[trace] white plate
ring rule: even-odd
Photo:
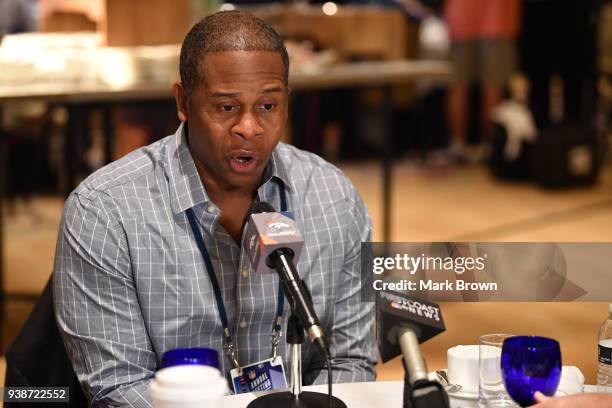
[[[476,401],[478,398],[478,393],[474,393],[462,391],[454,392],[449,392],[449,388],[453,385],[445,386],[448,396],[453,398],[465,400]],[[429,380],[434,381],[438,381],[435,371],[431,371],[428,375]],[[438,371],[446,371],[446,369]]]

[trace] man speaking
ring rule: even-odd
[[[264,360],[274,353],[270,335],[282,300],[278,290],[279,280],[276,274],[255,274],[241,243],[250,207],[259,200],[292,212],[305,241],[296,268],[311,292],[314,308],[330,339],[334,382],[374,380],[373,305],[360,302],[360,243],[371,238],[371,222],[358,192],[340,170],[314,155],[279,142],[287,124],[289,56],[278,34],[266,23],[246,13],[235,11],[214,14],[197,23],[185,37],[180,54],[180,83],[173,87],[181,124],[176,133],[128,155],[94,173],[72,192],[66,203],[59,234],[54,267],[54,297],[57,320],[76,373],[93,406],[151,406],[148,388],[165,350],[184,347],[209,347],[220,351],[222,372]],[[303,350],[304,384],[326,382],[325,364],[313,344],[307,344]],[[285,341],[279,342],[278,355],[286,361]],[[285,322],[290,312],[286,306],[281,312]],[[216,297],[214,279],[220,288]]]

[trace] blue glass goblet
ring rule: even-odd
[[[560,382],[562,365],[561,355],[559,343],[555,340],[543,337],[533,336],[515,336],[505,340],[502,347],[501,364],[502,377],[507,391],[511,398],[522,407],[532,406],[535,402],[534,397],[535,392],[539,391],[548,396],[554,395]]]
[[[205,365],[214,367],[220,370],[219,358],[219,354],[216,350],[207,348],[177,348],[165,352],[162,357],[160,368],[163,368],[180,365]]]

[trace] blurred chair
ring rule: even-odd
[[[82,391],[69,359],[55,320],[53,303],[52,276],[48,282],[40,298],[19,334],[11,345],[6,355],[7,368],[6,372],[5,387],[69,387],[69,403],[63,406],[76,407],[87,407],[87,400]],[[11,403],[11,407],[40,407],[40,403]]]

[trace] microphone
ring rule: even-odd
[[[304,240],[294,221],[291,217],[290,213],[282,213],[276,212],[270,204],[266,202],[256,202],[251,206],[250,213],[242,246],[245,250],[253,268],[256,273],[275,273],[274,269],[268,265],[267,259],[273,252],[282,248],[286,248],[292,252],[295,259],[299,258],[303,246]]]
[[[379,291],[377,299],[377,341],[383,364],[401,353],[406,372],[404,394],[404,408],[418,408],[422,407],[441,408],[449,408],[448,396],[440,383],[429,380],[425,361],[421,353],[419,344],[444,331],[445,327],[439,306],[433,303],[410,297],[394,291]]]
[[[295,222],[288,213],[278,213],[268,202],[260,202],[258,209],[261,213],[254,213],[250,215],[243,244],[255,273],[278,273],[293,311],[308,335],[309,341],[315,345],[323,357],[327,360],[331,358],[328,342],[317,316],[309,293],[299,275],[294,262],[299,256],[304,243],[304,239]]]

